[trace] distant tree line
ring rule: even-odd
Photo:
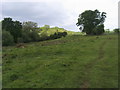
[[[105,30],[105,34],[120,34],[120,29],[118,28],[116,28],[110,31],[109,29],[107,29]]]
[[[118,34],[120,33],[120,29],[119,28],[115,28],[117,29],[114,29],[114,32]]]
[[[53,33],[55,34],[48,36],[44,36],[43,34],[43,36],[39,34],[41,32],[39,31],[43,31],[38,27],[37,23],[30,21],[25,22],[21,23],[20,21],[13,21],[12,18],[3,18],[5,19],[1,21],[2,23],[2,45],[5,46],[13,45],[17,43],[26,43],[30,42],[41,41],[55,39],[59,38],[64,37],[67,35],[67,32],[61,32]],[[49,25],[45,25],[44,30],[48,30],[50,28]]]

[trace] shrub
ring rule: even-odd
[[[11,36],[10,32],[3,30],[2,35],[2,45],[5,46],[13,45],[14,44],[14,40],[12,34]]]
[[[33,31],[24,30],[22,33],[22,37],[18,39],[20,40],[17,41],[21,42],[21,41],[26,43],[29,42],[33,42],[31,41],[35,42],[33,41],[39,41],[40,39],[40,37],[38,33],[39,32]]]
[[[60,32],[56,33],[56,32],[52,35],[50,35],[50,39],[55,39],[63,37],[61,36],[65,37],[67,34],[67,32]]]
[[[38,41],[40,38],[39,34],[35,31],[30,32],[30,35],[29,35],[32,41]]]
[[[58,34],[55,32],[53,36],[53,39],[55,39],[59,38],[59,34]],[[59,33],[59,32],[58,31],[58,33]]]
[[[62,32],[58,32],[57,36],[58,34],[58,38],[60,38],[64,35],[63,34]]]
[[[119,33],[120,31],[119,27],[118,29],[114,29],[114,31],[115,33]]]
[[[64,38],[67,34],[67,32],[63,32],[63,33]]]
[[[26,43],[32,41],[29,35],[31,33],[28,31],[23,31],[22,34],[22,38],[24,43]]]
[[[22,37],[18,38],[17,42],[19,43],[23,43],[23,41],[24,41]]]

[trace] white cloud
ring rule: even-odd
[[[25,7],[24,5],[20,7],[20,5],[16,7],[16,5],[8,5],[8,7],[6,7],[6,15],[11,16],[17,19],[19,18],[26,20],[30,19],[30,18],[35,21],[42,24],[46,24],[44,23],[54,26],[59,26],[67,29],[70,30],[78,31],[78,29],[76,25],[77,19],[79,14],[85,11],[86,10],[93,10],[97,9],[101,12],[103,12],[103,11],[107,13],[107,17],[105,23],[105,28],[108,28],[113,29],[118,27],[118,1],[120,0],[3,0],[2,2],[7,4],[7,2],[11,2],[11,3],[12,4],[12,2],[24,2],[28,3],[27,7],[26,5]],[[34,2],[34,4],[30,4],[29,2]],[[19,16],[20,14],[22,12],[22,16]],[[21,11],[21,12],[17,12],[17,11]]]

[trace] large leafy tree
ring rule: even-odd
[[[20,37],[22,32],[22,26],[21,22],[17,21],[13,21],[12,18],[4,18],[4,20],[2,20],[2,30],[6,30],[6,31],[10,32],[10,33],[13,37],[14,38],[14,42],[17,42],[18,37]]]
[[[44,25],[45,30],[47,30],[51,27],[49,25]]]
[[[105,20],[106,16],[106,13],[104,12],[100,12],[97,10],[91,11],[93,10],[87,10],[85,11],[79,15],[78,22],[75,24],[78,26],[80,26],[80,30],[82,30],[82,32],[87,32],[85,33],[89,35],[94,34],[95,30],[96,29],[97,30],[101,30],[97,28],[99,26],[101,29],[101,25],[104,26],[103,24]],[[99,31],[96,31],[97,32]]]
[[[26,21],[28,22],[23,22],[22,25],[22,29],[24,30],[33,31],[38,28],[36,27],[38,26],[37,23],[30,21]]]
[[[37,23],[30,21],[26,21],[28,22],[23,22],[22,25],[22,32],[23,30],[22,36],[23,42],[29,42],[34,41],[38,41],[40,37],[38,33],[40,30],[38,27]]]

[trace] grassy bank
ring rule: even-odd
[[[85,36],[76,35],[72,36],[67,36],[67,37],[54,40],[39,42],[24,44],[24,48],[17,48],[16,46],[4,47],[3,48],[3,88],[117,88],[118,86],[118,45],[118,40],[117,35],[113,35],[91,36]]]

